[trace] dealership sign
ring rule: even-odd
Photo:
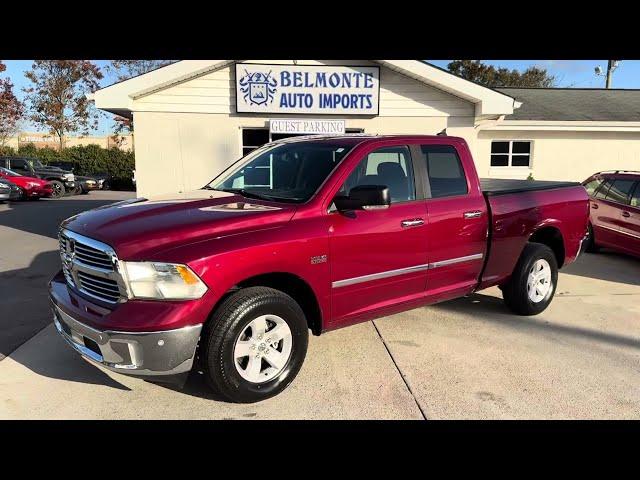
[[[342,66],[274,65],[236,63],[236,110],[240,113],[324,114],[377,115],[379,110],[379,67]]]

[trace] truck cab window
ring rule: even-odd
[[[11,162],[11,169],[20,172],[30,171],[25,160],[21,159],[12,159]]]
[[[348,195],[352,188],[363,185],[383,185],[388,187],[392,203],[410,201],[416,199],[414,176],[409,150],[407,146],[397,146],[378,149],[368,154],[352,172],[339,191],[339,195]]]
[[[457,153],[454,147],[449,145],[423,145],[420,147],[424,156],[423,159],[426,163],[426,165],[432,198],[436,198],[468,194],[467,180],[464,171]]]

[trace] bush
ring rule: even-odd
[[[48,147],[38,148],[30,143],[19,147],[17,153],[13,148],[7,147],[0,148],[0,155],[16,155],[40,159],[43,164],[61,161],[73,163],[73,172],[78,175],[92,175],[106,173],[110,178],[111,189],[120,190],[135,190],[132,180],[135,163],[134,153],[123,151],[115,147],[106,149],[94,144],[83,146],[76,146],[63,149],[62,152]]]

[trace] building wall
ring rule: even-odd
[[[235,66],[226,67],[135,100],[134,111],[150,111],[235,114]],[[380,68],[380,116],[400,117],[415,116],[474,116],[474,105],[466,101],[437,89],[431,88],[417,81],[386,68]],[[379,64],[365,61],[318,61],[300,60],[297,65],[347,65],[374,66]],[[249,61],[244,63],[263,63],[292,64],[292,61],[275,60]]]
[[[255,117],[184,113],[135,112],[136,138],[135,152],[137,189],[140,196],[146,196],[192,190],[200,188],[241,156],[242,144],[242,127],[267,128],[269,117]],[[363,128],[366,133],[381,134],[435,134],[446,128],[450,135],[469,137],[475,134],[472,117],[378,117],[370,119],[346,119],[346,128]]]
[[[619,169],[640,170],[640,132],[607,132],[535,131],[480,131],[473,153],[480,177],[526,178],[530,172],[536,180],[559,180],[582,181],[597,171]],[[533,140],[532,151],[531,169],[519,167],[506,167],[500,168],[490,167],[491,140]]]
[[[136,172],[137,190],[141,197],[200,188],[242,155],[242,127],[268,128],[269,119],[289,116],[239,114],[235,113],[234,67],[227,67],[134,100]],[[469,139],[471,144],[475,141],[474,118],[474,105],[466,101],[381,67],[380,80],[380,116],[364,116],[296,115],[295,118],[346,119],[346,129],[357,128],[373,134],[436,134],[446,128],[449,135],[458,135]],[[300,61],[299,64],[313,64],[366,65],[371,62],[356,61],[324,62]],[[266,63],[286,63],[283,61],[262,61]]]

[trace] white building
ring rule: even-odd
[[[441,133],[464,137],[470,145],[481,177],[582,180],[596,171],[610,169],[640,169],[640,91],[626,90],[516,89],[490,89],[460,78],[427,63],[413,60],[338,61],[324,60],[199,60],[179,62],[97,91],[94,98],[97,108],[134,119],[135,132],[136,175],[139,195],[146,196],[199,188],[230,164],[252,149],[270,140],[300,133],[436,134]]]

